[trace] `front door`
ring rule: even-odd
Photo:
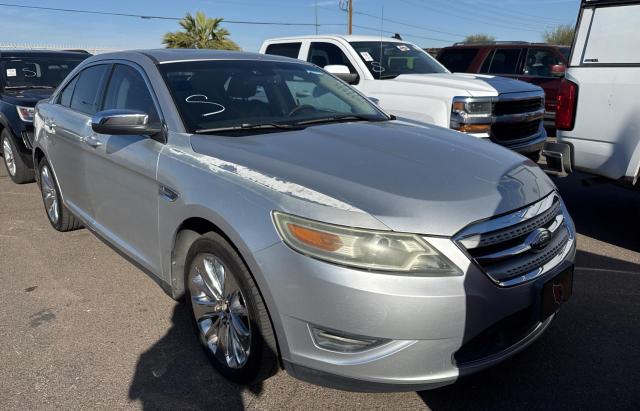
[[[124,135],[107,135],[93,133],[87,141],[91,148],[90,169],[88,179],[90,184],[93,213],[97,231],[136,260],[147,269],[155,273],[161,273],[161,263],[158,239],[158,211],[159,187],[156,176],[158,158],[164,144],[148,136]],[[149,90],[141,69],[135,66],[115,63],[105,93],[101,110],[116,109],[130,109],[147,113],[151,122],[159,122],[158,110]]]

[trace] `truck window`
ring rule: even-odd
[[[444,65],[448,69],[452,72],[467,72],[471,64],[478,53],[479,49],[475,48],[461,48],[457,49],[450,49],[444,50],[437,60]]]
[[[640,5],[630,5],[626,6],[596,8],[593,17],[582,62],[584,64],[640,64],[640,58],[639,47],[640,37],[637,27],[640,20]]]
[[[540,77],[552,77],[551,70],[552,66],[563,63],[551,50],[538,48],[529,48],[523,69],[523,74],[527,76]]]
[[[490,63],[486,66],[486,60],[481,69],[484,69],[483,73],[494,74],[516,74],[518,64],[522,50],[518,48],[511,48],[507,49],[498,49],[494,52]]]
[[[410,43],[404,43],[392,41],[371,41],[363,42],[358,41],[350,43],[362,61],[375,79],[391,79],[404,74],[419,74],[450,73],[447,69],[425,51]]]
[[[285,57],[296,58],[297,60],[301,46],[301,42],[293,43],[277,43],[268,45],[265,51],[266,54],[277,55]]]
[[[326,65],[343,65],[348,67],[351,73],[356,73],[355,69],[343,51],[337,46],[331,43],[317,42],[312,42],[309,49],[308,59],[307,61],[312,63],[323,69]]]

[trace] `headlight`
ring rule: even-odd
[[[455,98],[453,104],[452,108],[452,112],[465,116],[469,115],[490,116],[492,115],[493,103],[490,101],[471,101],[465,98]]]
[[[33,122],[34,115],[35,111],[36,110],[32,107],[17,106],[17,111],[19,116],[22,121],[27,122]]]
[[[368,230],[328,224],[302,218],[274,211],[273,215],[277,230],[284,242],[294,250],[318,259],[341,265],[370,270],[441,276],[461,275],[457,267],[419,236],[412,234],[406,234],[383,231]]]
[[[476,100],[466,97],[455,97],[453,101],[452,108],[450,126],[452,129],[467,133],[478,134],[485,134],[490,132],[491,128],[493,108],[493,102],[489,99],[476,98]]]

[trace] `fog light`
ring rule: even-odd
[[[313,338],[316,345],[321,348],[333,351],[345,353],[353,353],[367,350],[386,343],[389,340],[367,337],[357,336],[331,330],[325,330],[314,327],[310,327]]]

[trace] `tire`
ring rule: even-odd
[[[4,129],[0,135],[2,149],[5,166],[10,177],[14,183],[19,184],[29,183],[34,181],[34,170],[26,165],[23,161],[14,142],[9,130]]]
[[[256,285],[248,269],[233,247],[222,237],[215,233],[207,233],[196,240],[188,251],[185,266],[185,299],[191,310],[194,329],[211,363],[218,372],[228,379],[240,384],[247,385],[258,383],[275,374],[278,370],[277,344],[267,309]]]
[[[65,232],[75,230],[82,227],[80,220],[75,217],[66,207],[62,202],[59,187],[54,175],[49,164],[44,157],[38,165],[40,188],[46,213],[49,221],[53,228],[61,232]]]

